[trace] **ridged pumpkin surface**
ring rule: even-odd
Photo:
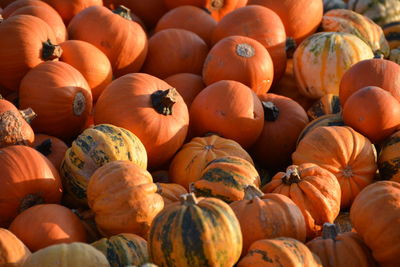
[[[85,130],[72,144],[72,145],[67,151],[63,162],[60,171],[66,191],[77,201],[82,204],[86,205],[86,190],[89,179],[96,169],[111,161],[118,160],[128,160],[134,162],[144,169],[147,169],[147,156],[145,148],[139,139],[128,130],[108,124],[100,124]]]
[[[388,23],[400,20],[400,1],[396,0],[349,0],[347,8],[357,12],[358,13],[364,15],[368,17],[381,26]]]
[[[22,264],[31,253],[29,250],[13,233],[6,229],[0,227],[0,265],[4,267],[17,267],[22,265]]]
[[[382,26],[383,31],[388,42],[390,47],[390,49],[394,49],[400,47],[400,21],[394,21],[396,22],[389,23]]]
[[[158,190],[157,188],[157,193],[161,195],[163,197],[164,203],[164,207],[172,203],[179,201],[181,195],[186,194],[189,192],[182,186],[178,184],[172,183],[158,183],[160,182],[156,183]]]
[[[380,177],[384,180],[390,180],[400,182],[400,131],[397,131],[385,140],[382,145],[379,153],[378,160],[378,165]]]

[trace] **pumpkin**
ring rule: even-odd
[[[29,70],[43,62],[49,60],[53,60],[59,57],[61,53],[60,47],[55,45],[56,41],[53,31],[46,22],[36,17],[29,15],[18,15],[5,20],[1,23],[0,32],[0,36],[9,36],[6,38],[0,38],[0,85],[9,90],[17,90],[22,79]]]
[[[14,1],[15,0],[0,0],[0,9],[1,7],[4,8],[5,7]]]
[[[196,74],[190,73],[180,73],[169,76],[163,80],[170,85],[175,88],[182,97],[188,107],[189,107],[198,93],[206,87],[201,76]]]
[[[367,137],[372,143],[379,143],[394,133],[400,124],[400,103],[394,98],[390,92],[386,91],[381,88],[373,86],[369,86],[360,89],[351,95],[347,100],[343,108],[343,117],[345,124]]]
[[[361,190],[373,181],[377,169],[376,162],[376,152],[368,139],[351,128],[347,126],[321,126],[314,129],[305,135],[298,145],[296,150],[292,155],[293,164],[313,163],[333,173],[338,180],[342,191],[340,204],[341,208],[348,208]]]
[[[244,256],[252,243],[258,240],[265,239],[269,239],[283,236],[294,238],[304,243],[306,239],[306,224],[300,208],[289,198],[281,194],[264,194],[258,189],[252,186],[245,187],[245,196],[243,200],[234,201],[230,205],[240,223],[243,239],[243,245],[242,256]]]
[[[208,52],[208,46],[198,35],[190,31],[182,29],[170,28],[155,33],[149,40],[149,47],[147,56],[141,71],[157,77],[161,79],[164,79],[174,74],[185,72],[197,74],[201,74],[203,64]]]
[[[400,234],[397,222],[399,221],[400,183],[392,181],[380,181],[370,185],[362,190],[353,203],[350,210],[350,217],[354,227],[357,232],[362,238],[367,246],[371,249],[374,259],[378,262],[380,266],[398,266],[398,257],[400,250],[400,244],[396,241],[400,239]]]
[[[394,49],[400,47],[400,21],[396,21],[389,23],[382,26],[383,31],[385,35],[385,37],[389,44],[390,48],[390,49]]]
[[[398,141],[400,140],[400,132],[398,130],[382,142],[381,149],[378,156],[378,165],[380,177],[384,180],[390,180],[400,182],[400,172],[399,168],[400,156],[399,151],[400,153],[399,145]]]
[[[0,178],[2,185],[0,188],[0,227],[7,227],[18,214],[20,212],[36,204],[45,203],[57,203],[61,201],[62,190],[61,181],[57,171],[51,163],[47,159],[34,149],[26,146],[16,145],[0,149]]]
[[[31,124],[35,132],[39,132],[54,136],[67,141],[80,133],[92,109],[92,95],[89,87],[85,79],[80,72],[71,66],[63,62],[54,62],[50,61],[39,65],[30,70],[21,81],[19,92],[19,97],[20,107],[24,109],[29,107],[36,111],[38,116]]]
[[[138,72],[142,66],[147,54],[148,44],[146,34],[141,26],[137,23],[131,20],[129,13],[129,9],[123,8],[116,9],[114,12],[103,6],[92,6],[83,10],[72,19],[68,26],[68,32],[70,39],[86,41],[100,49],[108,58],[111,64],[114,76],[119,77],[128,73]]]
[[[233,156],[223,156],[215,159],[209,162],[205,167],[198,180],[190,184],[190,191],[195,193],[197,196],[218,198],[228,203],[235,201],[244,199],[245,195],[245,188],[250,185],[252,185],[258,188],[261,183],[259,173],[251,163],[239,157]]]
[[[165,82],[153,76],[143,73],[136,73],[126,75],[115,80],[105,89],[99,98],[96,107],[94,115],[94,120],[96,124],[103,123],[108,123],[125,128],[136,134],[145,147],[147,152],[150,167],[155,168],[159,167],[170,159],[182,145],[185,139],[187,133],[189,118],[187,107],[184,101],[177,91]],[[110,112],[110,106],[114,106],[112,112]]]
[[[60,173],[63,179],[64,186],[67,193],[80,205],[87,205],[86,190],[88,182],[93,173],[100,167],[111,161],[120,160],[128,160],[134,162],[143,169],[147,169],[147,158],[146,151],[139,138],[128,130],[116,126],[105,124],[101,124],[87,129],[72,142],[72,146],[66,151],[65,156],[60,168]]]
[[[112,80],[112,70],[111,63],[103,52],[90,43],[78,40],[69,40],[60,44],[63,51],[60,61],[67,63],[77,69],[85,78],[92,92],[93,102],[96,102],[101,93]]]
[[[326,32],[345,32],[356,35],[358,37],[368,44],[375,53],[382,53],[386,58],[389,54],[390,50],[389,45],[385,38],[385,35],[381,27],[375,23],[367,17],[359,14],[353,11],[345,9],[336,9],[328,12],[324,14],[321,24],[322,26],[322,30]]]
[[[231,139],[237,142],[245,149],[253,145],[262,131],[264,120],[264,116],[261,103],[254,91],[245,85],[239,82],[230,80],[222,80],[209,85],[198,94],[193,101],[190,107],[190,115],[191,131],[194,136],[202,136],[210,132],[215,133],[225,138]]]
[[[262,191],[266,193],[276,193],[285,195],[293,200],[293,201],[300,209],[305,219],[307,230],[307,238],[310,239],[319,235],[321,231],[324,222],[333,222],[339,213],[340,209],[341,191],[340,185],[334,174],[326,170],[315,164],[309,163],[308,164],[292,165],[288,166],[285,172],[279,172],[272,177],[272,180],[263,187]]]
[[[295,239],[286,237],[278,237],[280,238],[258,240],[251,244],[247,254],[238,262],[237,267],[259,267],[274,266],[297,267],[305,266],[310,267],[323,267],[318,256],[313,253],[301,242]]]
[[[206,85],[209,85],[221,80],[234,80],[242,83],[248,86],[257,94],[267,93],[270,88],[271,87],[274,75],[273,63],[269,53],[262,44],[252,38],[241,36],[230,36],[220,40],[214,45],[208,54],[203,66],[203,79]]]
[[[376,264],[369,249],[358,234],[353,232],[338,233],[335,224],[328,223],[324,223],[322,232],[322,236],[317,237],[306,244],[308,248],[320,258],[323,266],[330,267],[336,267],[348,265],[356,267],[369,266],[376,266]]]
[[[341,0],[323,0],[323,6],[324,14],[331,10],[339,9],[343,9],[347,7],[347,5],[345,1]]]
[[[373,58],[373,53],[370,47],[360,39],[352,34],[339,32],[321,32],[312,35],[301,43],[296,50],[293,58],[294,72],[299,89],[302,94],[311,98],[319,98],[326,94],[331,93],[337,95],[339,94],[339,87],[343,74],[354,64],[365,59]]]
[[[94,213],[96,224],[101,233],[108,236],[124,233],[131,233],[139,235],[145,238],[148,233],[152,219],[164,208],[164,202],[162,196],[157,193],[157,185],[153,183],[150,173],[136,164],[129,161],[112,161],[97,169],[90,178],[87,189],[87,196],[89,206]]]
[[[284,25],[287,36],[294,38],[297,44],[299,44],[307,37],[315,32],[320,24],[323,14],[323,2],[318,0],[288,0],[282,1],[260,0],[249,0],[247,5],[260,5],[270,9],[279,15]]]
[[[172,183],[162,183],[158,182],[156,183],[157,187],[157,193],[161,195],[163,197],[164,203],[164,207],[172,203],[180,201],[179,200],[181,195],[186,194],[189,192],[182,186],[178,184]]]
[[[32,145],[33,147],[43,155],[47,157],[47,158],[57,169],[58,170],[60,168],[62,160],[64,159],[65,153],[67,151],[68,147],[63,141],[55,137],[43,134],[35,134],[35,140]]]
[[[86,242],[86,234],[85,229],[78,217],[70,210],[63,206],[56,204],[40,204],[29,208],[22,212],[14,219],[9,228],[32,252],[55,244],[77,242]],[[33,231],[26,231],[27,225]]]
[[[214,30],[212,38],[212,42],[214,45],[219,41],[229,36],[238,35],[252,38],[261,43],[268,51],[273,61],[274,72],[274,78],[276,82],[281,78],[285,71],[286,63],[286,37],[285,28],[281,20],[277,14],[271,10],[262,6],[255,5],[251,6],[246,6],[233,11],[224,17],[217,25]]]
[[[80,242],[74,242],[69,244],[58,244],[47,247],[40,250],[32,254],[24,263],[23,267],[34,267],[39,266],[43,267],[64,266],[75,266],[98,267],[110,267],[106,257],[99,251],[90,245]]]
[[[7,267],[16,267],[21,266],[26,259],[31,253],[29,250],[13,233],[6,229],[0,227],[0,247],[1,251],[0,262],[1,265]]]
[[[327,94],[323,96],[318,100],[307,110],[307,114],[310,119],[314,120],[325,115],[332,114],[336,114],[341,113],[342,109],[340,102],[339,96],[332,94]]]
[[[290,162],[290,156],[295,151],[297,138],[302,130],[308,123],[307,115],[303,108],[298,103],[291,99],[286,97],[270,93],[259,95],[261,101],[264,109],[264,122],[263,131],[251,149],[252,154],[257,162],[268,169],[277,169],[281,167],[286,167]]]
[[[29,124],[31,120],[35,118],[36,116],[32,109],[28,109],[23,111],[19,111],[12,103],[4,99],[2,99],[0,94],[0,147],[4,147],[10,145],[31,145],[33,142],[35,137],[32,129]]]
[[[197,266],[215,266],[228,267],[232,266],[236,263],[240,256],[242,248],[242,236],[239,223],[234,213],[229,205],[218,199],[212,198],[197,198],[192,194],[186,194],[181,196],[181,201],[169,205],[156,216],[151,226],[148,242],[148,248],[151,261],[160,266],[188,267]]]
[[[11,1],[3,10],[1,14],[4,19],[7,19],[13,13],[17,10],[21,8],[30,7],[34,6],[37,7],[52,8],[51,6],[40,0],[20,0],[14,1],[16,0],[9,0]],[[2,0],[0,0],[1,3]]]
[[[115,267],[131,265],[140,265],[148,261],[149,256],[147,250],[147,241],[141,237],[134,234],[125,233],[113,236],[109,238],[103,238],[91,244],[95,248],[103,253],[107,258],[110,264],[110,266]]]
[[[213,134],[203,137],[195,137],[181,148],[174,157],[169,167],[169,171],[170,181],[181,185],[185,188],[189,189],[189,184],[199,179],[202,172],[209,162],[217,158],[227,156],[236,156],[244,159],[254,165],[251,157],[238,143],[233,140],[225,138]]]
[[[362,88],[368,86],[376,86],[388,91],[400,102],[400,66],[397,64],[391,61],[379,58],[370,59],[361,61],[355,64],[345,72],[340,82],[339,96],[342,107],[344,106],[347,100],[353,93]]]
[[[212,33],[218,22],[212,17],[204,10],[198,7],[189,5],[184,5],[172,9],[161,17],[158,21],[154,31],[157,32],[161,31],[165,29],[174,28],[184,29],[192,32],[196,34],[200,37],[209,45],[211,45],[211,39]]]
[[[396,0],[382,0],[378,1],[370,0],[349,0],[347,8],[352,10],[358,13],[368,17],[376,23],[381,26],[388,23],[400,20],[400,2]]]

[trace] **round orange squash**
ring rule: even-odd
[[[198,93],[206,87],[201,76],[196,74],[190,73],[179,73],[170,76],[164,79],[165,83],[166,82],[177,90],[184,100],[188,108],[189,107]]]
[[[46,156],[49,161],[57,168],[57,170],[60,168],[62,160],[64,159],[65,153],[67,151],[68,147],[63,141],[56,137],[43,134],[35,134],[35,140],[32,145],[35,149],[45,156]]]
[[[68,25],[72,18],[80,12],[85,9],[91,6],[102,6],[103,4],[103,0],[41,0],[52,6],[60,15],[65,23],[65,25]]]
[[[9,4],[5,7],[4,7],[2,12],[1,14],[4,19],[8,18],[8,17],[18,9],[21,8],[34,6],[38,7],[38,6],[47,8],[51,8],[51,6],[47,4],[43,1],[39,0],[20,0],[14,1],[16,0],[11,0]]]
[[[157,193],[161,195],[164,201],[164,208],[168,205],[179,201],[180,200],[180,196],[184,194],[187,194],[188,192],[184,187],[178,184],[172,183],[162,183],[158,182],[156,183],[158,190],[157,188]]]
[[[13,233],[6,229],[0,227],[0,248],[1,252],[0,259],[0,265],[6,267],[15,267],[22,266],[23,262],[29,257],[31,253],[29,250]]]

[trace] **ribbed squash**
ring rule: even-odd
[[[31,253],[29,250],[13,233],[6,229],[0,227],[0,266],[7,267],[17,267],[22,265],[22,264]]]
[[[313,35],[302,42],[295,51],[293,59],[294,68],[294,72],[299,89],[302,94],[311,98],[319,98],[326,94],[331,93],[337,95],[339,94],[339,84],[344,72],[357,62],[366,59],[373,58],[373,54],[372,50],[367,44],[357,37],[352,34],[335,32],[321,32]]]
[[[115,267],[131,265],[140,265],[147,262],[149,259],[147,248],[147,241],[138,235],[125,233],[113,236],[109,238],[103,238],[91,244],[94,247],[103,253],[107,258],[109,262],[111,267]]]
[[[244,191],[247,186],[252,185],[259,188],[261,183],[259,174],[253,165],[249,162],[241,158],[233,156],[226,156],[215,159],[209,162],[201,174],[199,179],[190,185],[190,191],[195,193],[197,196],[218,198],[228,203],[235,201],[244,199]]]
[[[157,193],[161,195],[163,198],[164,202],[164,206],[168,205],[172,203],[180,201],[179,200],[181,195],[186,194],[189,192],[182,186],[178,184],[172,183],[156,183],[157,187]]]
[[[400,1],[396,0],[349,0],[347,8],[357,12],[358,13],[364,15],[368,17],[381,26],[388,23],[400,20]]]
[[[353,34],[368,44],[375,53],[382,53],[386,58],[389,54],[390,50],[389,45],[385,38],[382,28],[367,17],[359,14],[353,11],[345,9],[336,9],[325,13],[322,19],[322,30],[326,32],[344,32],[348,33]]]
[[[70,267],[74,266],[97,267],[110,267],[106,257],[99,251],[93,247],[88,244],[83,243],[79,242],[75,242],[70,244],[63,244],[53,245],[40,250],[34,253],[27,259],[23,265],[23,267],[38,267],[36,266],[47,267],[61,266]]]
[[[397,131],[384,141],[381,147],[378,158],[378,166],[380,175],[383,180],[390,180],[400,182],[400,131]]]
[[[139,139],[131,132],[123,128],[107,124],[100,124],[90,128],[86,129],[72,144],[66,153],[60,169],[60,173],[63,179],[64,186],[67,192],[73,199],[76,204],[80,204],[87,205],[86,200],[86,190],[89,179],[96,169],[111,161],[118,160],[128,160],[134,162],[144,169],[147,169],[147,156],[145,148]]]
[[[385,35],[385,37],[389,44],[390,48],[390,49],[394,49],[400,47],[400,21],[396,21],[389,23],[382,26],[383,31]]]
[[[329,114],[335,114],[340,113],[342,109],[340,103],[339,96],[332,94],[326,94],[318,100],[307,110],[307,114],[310,119],[310,120],[314,120],[322,116]]]
[[[158,214],[154,220],[151,227],[148,242],[149,252],[151,261],[160,266],[181,267],[210,266],[231,267],[236,263],[240,256],[242,248],[242,236],[239,223],[235,215],[229,205],[218,199],[212,198],[196,198],[193,193],[181,196],[181,203],[175,203],[170,205]]]

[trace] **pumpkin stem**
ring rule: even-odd
[[[33,110],[32,108],[26,108],[28,109],[20,110],[19,111],[20,113],[26,122],[29,124],[33,121],[32,120],[36,118],[37,116],[37,115]]]
[[[29,194],[25,196],[25,197],[21,202],[19,209],[19,213],[20,213],[31,207],[35,206],[36,205],[45,203],[44,199],[40,196],[35,194]]]
[[[288,169],[282,179],[285,184],[290,185],[294,183],[298,183],[301,181],[301,177],[299,171],[297,167],[293,168]]]
[[[126,19],[131,21],[133,20],[132,18],[130,9],[122,5],[119,5],[116,9],[112,11],[113,13],[117,14]]]
[[[47,156],[51,154],[52,150],[51,151],[52,146],[52,142],[50,138],[49,138],[45,140],[40,144],[36,146],[35,145],[35,149],[45,156]]]
[[[175,88],[170,88],[166,90],[159,90],[155,92],[151,95],[151,99],[153,107],[157,112],[161,114],[166,116],[168,115],[172,115],[172,108],[176,101],[177,92]]]
[[[285,47],[287,58],[293,58],[293,56],[297,46],[295,39],[291,37],[289,37],[286,39],[286,43]]]
[[[255,51],[254,47],[246,43],[236,44],[236,53],[237,55],[242,57],[249,58],[253,57],[255,55]]]
[[[221,137],[221,135],[217,133],[213,132],[207,132],[204,136],[204,137],[208,137],[211,136],[216,135],[220,137]]]
[[[181,203],[184,205],[196,205],[198,202],[194,193],[190,193],[186,194],[182,194],[180,197]]]
[[[222,8],[223,6],[224,8],[224,0],[211,0],[210,6],[212,10],[218,10]]]
[[[336,238],[338,234],[338,232],[335,224],[329,223],[324,223],[323,225],[322,234],[322,238],[325,239],[331,239],[336,240]]]
[[[384,54],[381,50],[378,50],[374,51],[374,59],[384,59]]]
[[[78,116],[83,115],[81,114],[85,111],[86,105],[86,99],[82,92],[77,92],[74,98],[73,105],[73,111],[74,115]]]
[[[252,200],[257,197],[260,197],[264,195],[264,193],[256,187],[252,185],[247,185],[244,189],[244,199],[247,200]]]
[[[163,192],[162,188],[160,184],[161,183],[156,182],[158,183],[155,183],[157,187],[157,189],[156,193],[160,194],[160,196]]]
[[[269,101],[262,101],[262,103],[264,111],[264,117],[265,121],[267,121],[272,122],[277,120],[280,112],[278,108],[273,102]]]
[[[50,40],[45,41],[47,42],[43,42],[42,55],[42,59],[47,60],[45,61],[52,60],[53,60],[60,57],[62,54],[62,50],[60,46],[58,45],[53,45]]]

